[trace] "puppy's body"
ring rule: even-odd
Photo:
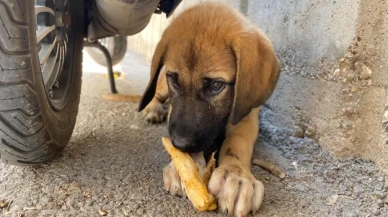
[[[253,146],[258,135],[258,120],[259,106],[269,98],[275,88],[279,73],[279,65],[271,44],[268,38],[236,11],[220,4],[204,3],[187,10],[177,17],[165,31],[157,47],[152,61],[151,72],[151,80],[142,100],[140,108],[149,120],[156,121],[162,121],[164,116],[162,105],[166,99],[170,98],[169,123],[169,133],[175,147],[188,152],[207,152],[213,149],[219,149],[218,167],[213,174],[208,188],[218,199],[220,209],[236,215],[247,215],[250,211],[256,212],[261,204],[264,191],[263,184],[250,173],[250,162],[253,150]],[[165,183],[170,190],[172,185],[174,189],[170,192],[179,192],[180,182],[175,183]],[[171,168],[171,176],[176,175]]]

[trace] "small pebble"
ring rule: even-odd
[[[360,78],[362,79],[366,79],[364,80],[371,78],[372,74],[373,74],[372,70],[363,63],[359,62],[356,62],[355,65],[357,69],[358,69],[360,73]]]
[[[3,200],[0,200],[0,208],[3,208],[7,206],[8,204],[9,203]]]
[[[307,130],[305,132],[305,136],[309,137],[313,137],[315,135],[316,131],[315,127],[311,126],[308,126]]]
[[[298,166],[297,161],[296,163],[295,161],[290,164],[296,169],[298,169]]]
[[[335,205],[336,204],[339,197],[340,196],[336,194],[334,195],[333,195],[327,199],[328,203],[328,205]]]
[[[377,206],[380,208],[384,206],[384,201],[380,199],[379,198],[376,202]]]
[[[384,112],[384,119],[388,120],[388,110]]]
[[[142,209],[138,209],[136,213],[139,215],[143,215],[144,214],[144,210]]]
[[[340,72],[340,69],[338,68],[334,70],[333,75],[334,77],[338,77]]]
[[[384,187],[384,183],[382,182],[378,182],[380,183],[376,183],[374,189],[380,191],[381,189],[382,191]]]
[[[99,212],[100,216],[106,216],[108,214],[107,211],[106,211],[102,209],[101,209],[97,212]]]

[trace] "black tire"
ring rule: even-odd
[[[101,44],[105,46],[109,52],[111,56],[112,60],[112,64],[115,65],[121,62],[125,55],[127,50],[127,37],[125,36],[112,36],[114,37],[110,37],[104,38],[99,40]],[[97,63],[103,66],[107,66],[107,63],[105,57],[101,51],[95,48],[91,47],[86,47],[85,49],[91,58]]]
[[[42,163],[53,159],[67,144],[71,136],[77,116],[81,85],[83,26],[83,12],[82,1],[76,0],[69,0],[70,7],[74,9],[71,13],[71,28],[72,34],[68,36],[68,51],[63,60],[63,69],[57,80],[64,79],[66,87],[63,91],[67,94],[60,100],[65,100],[60,108],[54,106],[54,102],[49,98],[42,75],[38,53],[38,46],[36,33],[35,0],[0,0],[0,160],[9,164],[33,164]]]

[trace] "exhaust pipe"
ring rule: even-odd
[[[116,35],[125,35],[127,36],[136,34],[143,30],[148,24],[153,14],[157,8],[160,1],[161,0],[96,0],[92,12],[92,19],[90,24],[88,27],[88,37],[89,41],[93,41],[105,37]]]

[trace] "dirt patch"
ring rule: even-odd
[[[388,188],[385,183],[385,177],[383,173],[376,168],[373,162],[352,158],[338,159],[329,154],[329,152],[321,150],[314,138],[308,138],[309,134],[296,134],[294,132],[277,127],[271,124],[273,114],[269,108],[262,111],[261,126],[261,135],[263,150],[260,147],[256,147],[256,155],[269,161],[275,161],[286,169],[287,177],[283,182],[277,182],[277,179],[270,175],[266,174],[270,180],[265,179],[267,183],[265,185],[270,192],[265,203],[276,206],[291,216],[384,216],[388,211],[388,200],[385,198],[388,192]],[[272,214],[276,216],[276,212]]]

